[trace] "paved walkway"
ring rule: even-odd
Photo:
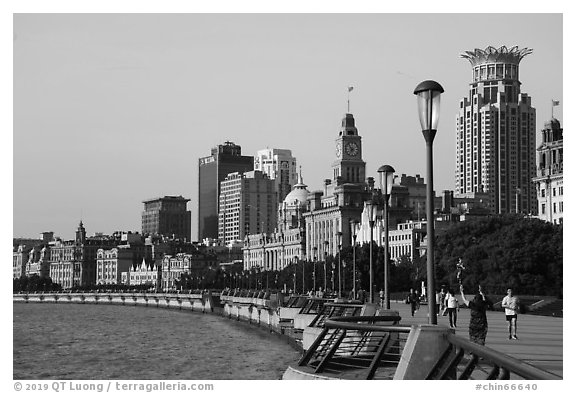
[[[563,376],[563,318],[548,317],[524,314],[518,316],[518,329],[517,333],[519,340],[508,340],[508,328],[503,312],[489,311],[487,315],[488,319],[488,333],[486,341],[486,346],[558,375]],[[402,319],[400,324],[428,324],[428,306],[424,305],[417,311],[414,317],[410,316],[410,306],[400,302],[391,302],[391,309],[398,310]],[[456,334],[462,337],[468,338],[468,327],[470,316],[469,309],[461,309],[457,318]],[[438,316],[438,325],[449,326],[448,317]]]

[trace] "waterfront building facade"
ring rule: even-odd
[[[252,171],[243,173],[235,172],[228,175],[221,184],[220,188],[219,213],[219,239],[223,245],[236,241],[243,241],[246,234],[261,233],[271,233],[276,226],[277,194],[275,190],[275,182],[259,171]]]
[[[303,214],[307,209],[307,202],[308,192],[300,174],[297,181],[292,190],[278,206],[277,213],[277,228],[271,233],[247,234],[244,239],[243,256],[244,270],[257,268],[263,270],[282,270],[292,263],[296,263],[305,258],[305,222]]]
[[[278,201],[283,201],[296,183],[297,179],[296,158],[292,156],[292,151],[285,149],[264,149],[256,152],[254,159],[254,170],[262,172],[275,182],[275,186]]]
[[[150,285],[155,288],[159,288],[161,277],[160,268],[152,264],[147,264],[145,259],[143,259],[141,264],[134,266],[130,269],[128,273],[128,277],[126,279],[127,274],[123,272],[123,279],[124,283],[135,286],[142,285]]]
[[[535,131],[536,111],[531,105],[531,97],[521,92],[519,74],[519,62],[527,55],[532,53],[532,49],[515,47],[509,48],[503,46],[497,49],[490,46],[484,50],[478,49],[461,54],[472,64],[472,81],[469,88],[469,95],[460,101],[458,115],[456,119],[456,156],[455,189],[457,196],[464,195],[472,196],[476,193],[486,193],[489,197],[489,207],[492,212],[498,214],[520,212],[530,213],[536,209],[536,194],[531,182],[536,170],[534,153],[536,146],[536,135]]]
[[[96,284],[96,260],[97,252],[100,248],[105,249],[110,249],[117,245],[114,238],[101,236],[87,237],[82,221],[81,220],[76,233],[76,240],[63,241],[59,239],[49,243],[49,248],[46,253],[49,263],[49,275],[53,282],[59,284],[64,288],[69,288],[77,286],[87,286]]]
[[[131,249],[123,247],[116,247],[109,250],[98,249],[96,262],[97,266],[96,273],[96,284],[118,284],[122,283],[122,274],[130,272],[134,261],[134,254]]]
[[[536,175],[532,180],[535,186],[537,193],[538,203],[537,216],[541,219],[556,224],[562,224],[564,207],[563,200],[563,130],[560,123],[557,119],[552,118],[550,121],[546,122],[542,134],[542,144],[537,148],[538,164]]]
[[[17,279],[26,275],[26,267],[29,256],[29,248],[24,244],[19,244],[13,251],[13,279]]]
[[[144,210],[142,213],[142,235],[162,235],[186,241],[190,241],[191,219],[191,212],[187,210],[187,203],[191,200],[178,196],[163,196],[165,197],[151,199],[144,201]]]
[[[199,173],[198,188],[199,192],[198,201],[198,239],[212,238],[213,239],[218,238],[218,223],[219,213],[218,209],[220,197],[220,185],[229,173],[237,172],[242,173],[254,170],[254,156],[241,156],[241,146],[237,145],[232,142],[227,141],[224,145],[219,145],[211,150],[211,156],[199,158]]]
[[[176,255],[165,255],[162,260],[161,271],[161,281],[163,290],[175,289],[177,281],[181,280],[183,275],[190,277],[197,285],[206,278],[206,269],[214,271],[218,268],[218,260],[211,255],[199,252],[193,253],[180,253]]]
[[[427,234],[426,231],[426,221],[408,221],[408,222],[398,224],[396,228],[389,231],[389,249],[391,260],[398,262],[402,257],[406,257],[409,261],[413,261],[424,255],[426,250],[422,246]],[[380,244],[384,244],[382,240],[379,239]]]
[[[28,261],[25,268],[25,274],[29,277],[33,275],[37,275],[40,277],[49,277],[49,263],[50,249],[45,245],[41,246],[35,246],[30,249]]]

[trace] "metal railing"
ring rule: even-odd
[[[473,343],[463,338],[451,334],[446,337],[450,345],[440,358],[426,379],[465,380],[491,380],[495,379],[504,380],[514,379],[539,380],[561,380],[561,377],[533,366],[487,347]]]
[[[332,300],[321,298],[308,298],[299,313],[300,314],[317,314],[325,303],[330,301]]]
[[[295,296],[293,295],[288,299],[286,304],[282,307],[291,308],[300,308],[304,306],[306,302],[309,298],[306,296]]]
[[[317,317],[307,326],[312,327],[324,327],[324,323],[328,318],[332,319],[338,317],[358,316],[361,313],[363,305],[361,304],[333,303],[325,303],[322,307],[318,313]]]
[[[355,316],[353,317],[340,317],[324,320],[324,328],[318,337],[298,363],[298,366],[309,368],[312,373],[332,374],[342,379],[392,379],[399,362],[406,341],[411,328],[406,326],[394,326],[400,320],[400,316],[387,316],[369,317]]]

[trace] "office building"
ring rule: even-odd
[[[284,149],[264,149],[257,151],[254,160],[254,170],[260,171],[267,175],[269,179],[274,180],[278,201],[283,201],[297,181],[297,177],[296,158],[292,157],[292,151]]]
[[[276,226],[277,194],[275,190],[275,182],[259,171],[251,171],[243,173],[230,173],[221,184],[219,211],[219,228],[218,237],[223,245],[236,241],[243,241],[246,234],[263,233],[271,233]]]
[[[191,219],[191,212],[187,210],[187,203],[191,200],[178,196],[163,196],[165,197],[151,199],[144,201],[144,210],[142,213],[142,235],[163,235],[175,239],[180,239],[184,241],[190,241]]]
[[[199,173],[198,188],[199,192],[198,205],[198,240],[209,238],[213,239],[218,238],[218,211],[220,192],[220,184],[226,177],[230,173],[238,172],[242,173],[254,170],[254,158],[251,156],[241,156],[241,146],[237,145],[232,142],[227,141],[224,145],[219,145],[211,150],[211,156],[199,158]]]
[[[489,197],[489,208],[494,213],[534,212],[536,205],[536,194],[531,182],[536,172],[535,160],[536,138],[535,130],[536,112],[531,105],[531,97],[521,91],[519,68],[519,62],[533,50],[526,48],[520,49],[516,46],[509,48],[503,46],[497,49],[490,46],[485,49],[476,49],[460,55],[472,64],[472,81],[469,86],[469,94],[459,102],[459,114],[456,119],[456,156],[455,189],[456,196],[468,196],[473,197],[475,193],[486,193]]]

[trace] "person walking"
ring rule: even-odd
[[[470,310],[469,336],[471,341],[480,345],[485,345],[485,342],[488,330],[488,325],[486,311],[492,307],[492,303],[488,300],[482,291],[481,287],[478,288],[478,292],[470,302],[464,294],[464,289],[462,285],[460,285],[460,292],[462,301]]]
[[[380,302],[380,306],[381,308],[385,307],[384,303],[385,298],[384,294],[384,290],[380,290],[379,293]]]
[[[449,323],[451,328],[456,328],[457,326],[458,301],[453,290],[448,288],[448,293],[446,299],[446,307],[449,319]]]
[[[440,303],[440,309],[439,311],[442,315],[445,308],[445,302],[447,294],[446,292],[446,288],[443,286],[442,286],[440,294],[440,300],[439,305]]]
[[[509,339],[518,340],[517,333],[517,319],[519,307],[520,303],[518,298],[513,295],[513,291],[510,287],[507,290],[507,295],[503,299],[501,304],[505,311],[505,316],[508,323]]]
[[[442,293],[438,290],[436,290],[436,313],[438,317],[440,315],[442,300]]]
[[[414,316],[415,312],[419,307],[419,303],[420,303],[418,295],[414,290],[413,288],[410,288],[410,292],[406,300],[407,303],[410,304],[411,311],[411,315]]]

